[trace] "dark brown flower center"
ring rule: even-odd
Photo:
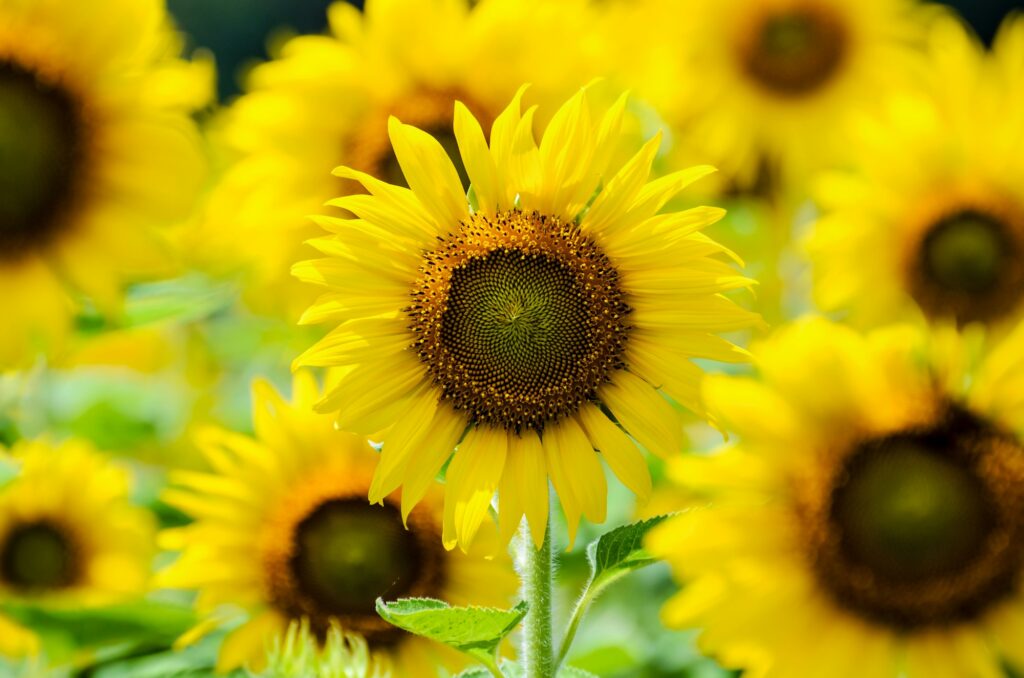
[[[974,321],[990,321],[1006,315],[1019,306],[1024,285],[1024,266],[1021,262],[1022,244],[1020,230],[1007,220],[975,209],[967,209],[945,216],[925,232],[918,249],[916,261],[911,266],[910,291],[923,310],[930,316],[952,317],[962,324]]]
[[[414,511],[409,520],[410,530],[404,527],[399,510],[390,503],[371,505],[363,498],[349,497],[328,500],[316,507],[295,526],[292,546],[284,567],[271,573],[272,594],[277,605],[291,618],[308,617],[313,630],[322,636],[328,629],[332,620],[338,620],[348,630],[362,634],[373,644],[387,644],[398,639],[402,633],[381,620],[375,610],[375,599],[441,595],[445,577],[444,557],[436,527],[421,511]]]
[[[374,615],[376,597],[394,598],[404,595],[415,581],[416,567],[422,556],[416,537],[404,529],[397,511],[392,507],[373,506],[357,500],[330,501],[319,507],[299,525],[295,536],[297,547],[292,560],[293,571],[303,593],[316,600],[321,611],[337,615]]]
[[[64,531],[47,521],[37,521],[18,525],[9,531],[0,546],[0,576],[8,587],[29,594],[64,588],[73,585],[77,580],[80,569],[76,548]]]
[[[787,97],[800,97],[818,90],[827,85],[842,67],[848,46],[848,35],[841,18],[828,8],[813,2],[766,13],[755,21],[740,43],[740,59],[742,67],[753,80],[769,91]]]
[[[0,60],[0,259],[16,259],[46,244],[61,228],[61,214],[73,196],[76,176],[79,172],[82,125],[78,107],[68,92],[56,85],[48,83],[31,71],[12,62]]]
[[[826,527],[815,534],[814,564],[825,586],[843,605],[871,619],[906,629],[968,620],[1015,590],[1024,556],[1024,452],[1014,439],[960,409],[952,408],[944,420],[929,428],[912,430],[862,442],[850,453],[833,482],[819,518]]]
[[[413,347],[455,409],[464,411],[475,421],[518,431],[524,428],[543,429],[543,425],[574,413],[582,403],[594,398],[596,389],[623,365],[622,355],[629,330],[625,320],[630,310],[618,285],[618,274],[598,246],[580,232],[578,226],[540,215],[511,212],[494,217],[474,216],[425,256],[421,277],[413,291],[414,304],[406,309],[413,332],[418,338]]]

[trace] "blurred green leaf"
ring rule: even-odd
[[[44,609],[22,604],[10,604],[2,607],[4,613],[40,633],[44,640],[52,639],[56,647],[95,648],[117,645],[124,646],[126,653],[140,643],[151,647],[168,646],[179,636],[195,624],[195,616],[191,609],[183,606],[156,601],[141,601],[91,609]]]
[[[209,316],[229,306],[234,298],[235,291],[232,285],[216,282],[202,275],[191,274],[178,279],[140,285],[133,287],[126,302],[125,313],[125,321],[128,326],[137,326],[159,321],[172,320],[183,322],[198,320]]]
[[[136,284],[130,288],[126,298],[123,316],[117,324],[118,327],[136,327],[158,322],[171,322],[187,323],[207,318],[228,308],[233,302],[237,292],[233,285],[215,281],[203,275],[192,273],[176,279]],[[87,307],[76,319],[76,327],[82,334],[91,334],[111,329],[110,322],[97,311]]]
[[[0,446],[4,446],[8,447],[12,445],[21,437],[17,426],[13,420],[6,416],[0,414]]]
[[[125,411],[113,400],[99,400],[86,407],[74,421],[75,433],[90,440],[100,449],[121,451],[128,450],[140,442],[155,438],[158,433],[157,425],[153,421],[137,418],[134,413]]]
[[[223,638],[223,634],[211,634],[198,642],[181,650],[167,650],[141,655],[120,658],[89,667],[85,673],[91,678],[212,678],[216,676],[224,678],[224,674],[217,674],[214,669],[217,657]],[[230,678],[240,678],[245,675],[243,671],[238,670],[226,675]]]
[[[576,653],[573,658],[574,663],[582,669],[593,671],[600,670],[606,674],[626,673],[637,665],[637,658],[635,654],[629,647],[621,645],[606,645],[583,654]],[[588,632],[588,636],[592,634],[592,629]]]

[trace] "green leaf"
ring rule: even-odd
[[[93,678],[245,678],[247,673],[239,669],[226,675],[216,673],[214,669],[219,649],[223,641],[223,634],[215,633],[186,648],[125,657],[105,662],[87,667],[85,674]]]
[[[647,566],[657,561],[643,549],[643,541],[648,532],[670,516],[664,515],[617,528],[603,535],[588,546],[587,552],[591,567],[591,580],[588,587],[603,586],[615,579],[629,572]]]
[[[440,600],[425,598],[409,598],[387,603],[378,598],[376,607],[379,615],[391,624],[408,632],[428,638],[464,652],[490,666],[494,664],[494,658],[499,645],[518,625],[526,614],[529,605],[523,600],[510,610],[476,607],[452,607]]]
[[[587,547],[587,554],[591,567],[591,576],[573,612],[564,638],[557,654],[556,661],[559,665],[565,660],[582,620],[592,603],[603,590],[612,583],[630,572],[654,563],[657,560],[644,550],[643,541],[648,532],[670,516],[664,515],[617,528],[601,536]]]

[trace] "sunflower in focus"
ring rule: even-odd
[[[451,132],[453,101],[462,100],[480,120],[490,123],[524,80],[533,78],[535,100],[562,100],[594,76],[583,53],[566,49],[562,35],[584,33],[588,15],[584,0],[554,3],[537,0],[368,0],[362,13],[349,2],[337,2],[328,9],[330,35],[296,37],[283,44],[276,59],[253,69],[246,79],[247,93],[232,105],[217,134],[232,162],[210,203],[202,250],[247,269],[247,301],[252,308],[265,313],[282,313],[294,321],[313,300],[309,287],[300,285],[289,274],[291,263],[310,254],[302,241],[320,234],[307,215],[323,212],[325,202],[342,194],[362,191],[358,183],[333,177],[330,172],[341,163],[398,185],[404,180],[388,140],[387,122],[391,115],[434,133],[458,165],[458,152]],[[458,169],[463,183],[469,181],[463,168]]]
[[[403,485],[403,513],[415,506],[455,448],[446,476],[443,538],[447,548],[469,545],[498,490],[503,538],[512,536],[525,512],[538,545],[548,522],[548,477],[554,482],[573,535],[581,515],[602,523],[606,509],[606,483],[601,457],[630,490],[644,497],[651,487],[646,463],[631,437],[656,454],[671,455],[680,451],[683,426],[666,396],[699,413],[696,390],[702,372],[691,359],[743,360],[746,354],[714,333],[751,327],[758,319],[721,294],[752,284],[719,256],[728,251],[699,232],[724,214],[722,209],[704,207],[658,215],[664,203],[712,168],[697,167],[647,182],[660,137],[654,138],[620,168],[614,165],[626,97],[607,110],[597,110],[584,88],[557,111],[538,145],[533,136],[534,109],[522,114],[519,94],[492,125],[489,147],[480,124],[461,102],[455,106],[454,135],[472,187],[470,205],[458,173],[440,140],[392,117],[389,127],[394,153],[410,188],[389,184],[352,168],[339,168],[339,176],[359,180],[370,195],[354,195],[335,201],[358,217],[317,219],[332,234],[312,242],[327,258],[298,263],[293,270],[300,279],[329,287],[305,317],[335,323],[338,327],[296,360],[297,365],[337,366],[345,372],[316,409],[337,414],[340,428],[374,435],[384,446],[369,497],[376,502]]]
[[[647,547],[670,562],[686,588],[663,607],[663,620],[671,627],[703,627],[698,644],[728,667],[743,668],[751,676],[792,676],[946,678],[1003,675],[1000,661],[1024,668],[1021,638],[1024,631],[1024,412],[1020,407],[1021,343],[1024,327],[981,359],[948,328],[929,337],[907,325],[881,330],[865,337],[820,319],[789,326],[755,351],[761,379],[713,377],[704,384],[708,405],[741,442],[713,456],[681,459],[672,472],[702,506],[674,518],[652,534]]]
[[[0,5],[0,291],[5,301],[6,329],[0,337],[0,370],[25,361],[37,350],[52,350],[66,331],[82,295],[105,314],[117,312],[123,281],[167,271],[170,261],[165,243],[154,227],[184,219],[203,180],[204,165],[190,111],[205,103],[211,92],[210,64],[190,64],[177,59],[177,37],[171,32],[163,3],[158,0],[115,0],[77,5],[57,0],[1,0]]]
[[[226,637],[219,654],[218,671],[227,671],[244,665],[259,671],[275,643],[284,642],[291,622],[304,622],[322,642],[332,627],[364,637],[373,656],[370,669],[405,676],[434,676],[439,666],[456,669],[461,658],[389,625],[375,613],[376,598],[423,597],[440,598],[457,605],[507,605],[516,588],[508,558],[496,555],[496,530],[470,554],[448,553],[440,546],[441,498],[434,492],[402,521],[400,494],[387,495],[379,507],[366,502],[377,454],[363,438],[335,431],[329,419],[311,411],[322,393],[309,373],[298,373],[294,385],[294,404],[288,403],[264,381],[254,385],[255,438],[213,429],[199,441],[215,472],[178,472],[165,499],[194,518],[193,524],[163,533],[165,547],[182,551],[180,558],[159,576],[161,585],[198,590],[197,607],[209,618],[181,641],[187,643],[212,627],[231,621],[231,608],[245,612],[245,622]]]
[[[919,9],[906,0],[686,0],[647,0],[631,5],[611,28],[619,32],[657,36],[633,51],[650,53],[652,68],[622,75],[666,117],[678,136],[677,144],[687,156],[707,159],[722,169],[730,183],[744,190],[798,179],[843,155],[846,144],[838,123],[852,111],[866,109],[881,95],[907,83],[921,38]]]
[[[953,17],[937,23],[931,35],[934,81],[932,97],[906,96],[891,100],[886,115],[863,121],[857,132],[858,161],[852,171],[830,175],[822,181],[818,192],[823,214],[812,235],[810,249],[815,262],[815,289],[818,303],[826,310],[847,310],[854,321],[865,325],[890,321],[917,310],[930,320],[1006,326],[1020,316],[1024,301],[1024,102],[1017,90],[1015,76],[1024,66],[1024,58],[1014,44],[1024,39],[1024,21],[1007,22],[991,55]]]
[[[0,597],[7,601],[32,605],[75,608],[113,602],[145,592],[151,560],[155,552],[155,526],[149,513],[129,502],[129,475],[86,444],[72,440],[58,445],[22,440],[11,449],[8,459],[19,466],[18,476],[0,490]],[[20,656],[38,650],[38,640],[28,631],[0,615],[0,653]]]

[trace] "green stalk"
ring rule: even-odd
[[[597,592],[594,588],[588,585],[585,591],[578,601],[573,611],[565,637],[562,642],[556,657],[555,666],[556,670],[561,667],[575,638],[579,626],[590,605],[596,596]]]
[[[505,678],[499,667],[496,659],[492,658],[487,658],[489,659],[483,662],[485,666],[494,678]]]
[[[531,537],[528,521],[522,520],[519,537],[518,571],[522,585],[522,595],[529,605],[529,610],[524,620],[521,651],[521,660],[525,670],[525,678],[554,678],[555,668],[552,616],[552,587],[554,565],[551,543],[551,526],[549,518],[541,548],[537,549]]]

